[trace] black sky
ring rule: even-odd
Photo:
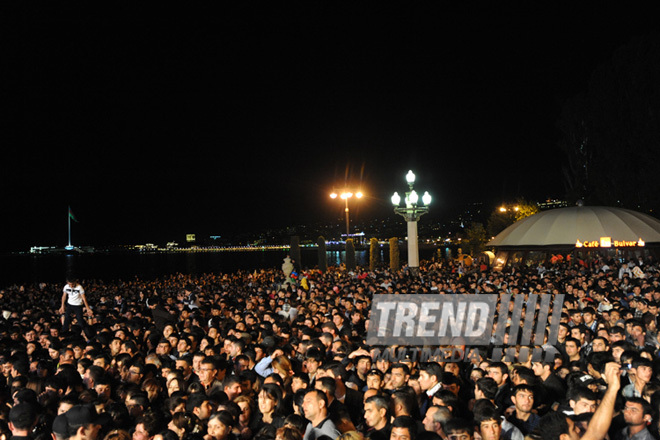
[[[464,202],[563,196],[561,158],[555,125],[564,101],[585,90],[594,67],[607,61],[618,47],[658,26],[651,11],[607,9],[601,4],[527,6],[529,2],[504,6],[452,6],[447,2],[280,2],[237,2],[192,9],[147,9],[128,2],[116,2],[102,9],[85,10],[76,5],[24,6],[11,30],[8,71],[16,83],[6,104],[12,115],[5,141],[2,181],[7,235],[0,250],[23,250],[32,245],[65,245],[67,208],[69,204],[80,221],[75,227],[79,245],[180,241],[185,233],[226,236],[240,230],[331,220],[341,215],[341,205],[328,201],[327,192],[346,181],[363,185],[370,196],[358,210],[363,217],[389,214],[389,194],[405,190],[404,175],[411,168],[420,176],[417,188],[433,193],[436,215]]]

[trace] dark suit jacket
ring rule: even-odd
[[[363,399],[363,393],[350,388],[346,388],[346,393],[343,404],[338,399],[334,399],[328,408],[328,416],[337,426],[340,416],[344,413],[350,416],[351,420],[356,427],[360,425],[363,421],[363,417],[364,407],[362,399]]]
[[[346,396],[344,400],[344,403],[348,410],[351,417],[351,419],[356,427],[363,422],[363,417],[364,408],[363,399],[363,392],[355,390],[351,388],[346,388]]]
[[[176,324],[177,320],[175,315],[171,314],[160,305],[158,305],[153,309],[151,311],[155,327],[162,332],[164,328],[168,323],[172,324]]]

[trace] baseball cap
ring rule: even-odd
[[[583,375],[578,378],[581,384],[585,386],[590,384],[596,381],[596,380],[593,376],[586,374],[584,375]]]
[[[56,416],[52,424],[52,431],[60,437],[64,438],[68,437],[68,426],[67,419],[65,414],[61,414]]]

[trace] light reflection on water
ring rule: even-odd
[[[64,282],[69,273],[81,279],[98,279],[106,281],[134,279],[136,277],[143,279],[153,279],[176,273],[199,275],[205,273],[232,273],[242,269],[250,271],[273,268],[280,269],[284,258],[290,253],[286,251],[270,251],[222,252],[169,253],[105,253],[70,255],[61,254],[51,255],[8,255],[0,256],[0,287],[9,285],[42,282]],[[316,267],[318,263],[318,253],[316,249],[301,249],[301,265],[303,269]],[[346,251],[327,251],[328,266],[337,266],[345,262]],[[369,267],[369,250],[356,251],[356,262],[358,266]],[[385,265],[389,264],[389,250],[380,250],[379,259]],[[420,250],[420,259],[429,259],[436,255],[434,250]],[[406,254],[405,249],[401,249],[401,262],[405,264]]]

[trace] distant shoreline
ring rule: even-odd
[[[76,247],[72,250],[56,247],[34,247],[27,251],[10,251],[0,252],[1,256],[28,255],[51,255],[72,254],[70,255],[101,253],[107,254],[112,253],[189,253],[216,252],[243,252],[266,251],[283,251],[290,250],[290,245],[235,246],[202,246],[180,247],[160,247],[153,245],[137,245],[133,246],[96,248],[89,246]],[[326,243],[326,251],[345,251],[345,243]],[[419,249],[440,249],[439,245],[435,244],[419,243]],[[370,245],[357,243],[353,247],[358,251],[370,250]],[[301,245],[299,249],[318,249],[318,245],[314,244],[308,245]],[[380,242],[378,248],[385,249],[389,249],[389,242]],[[400,241],[401,252],[407,250],[405,241]]]
[[[284,248],[279,250],[221,251],[170,252],[100,251],[92,253],[69,254],[65,253],[31,254],[26,252],[18,254],[0,255],[0,288],[17,284],[22,285],[45,282],[63,283],[69,274],[81,279],[97,279],[107,281],[118,280],[158,278],[176,273],[195,275],[206,273],[235,273],[239,271],[252,271],[273,268],[281,268],[284,258],[290,254],[290,249]],[[303,247],[301,251],[299,263],[302,269],[313,269],[318,266],[318,249]],[[345,253],[343,249],[339,250],[328,249],[326,254],[329,267],[345,263]],[[356,264],[361,267],[369,267],[369,250],[356,249]],[[430,259],[438,256],[440,251],[435,249],[420,248],[420,259]],[[385,264],[389,263],[389,248],[380,248],[379,259]],[[400,255],[403,260],[407,252],[406,246],[402,246]]]

